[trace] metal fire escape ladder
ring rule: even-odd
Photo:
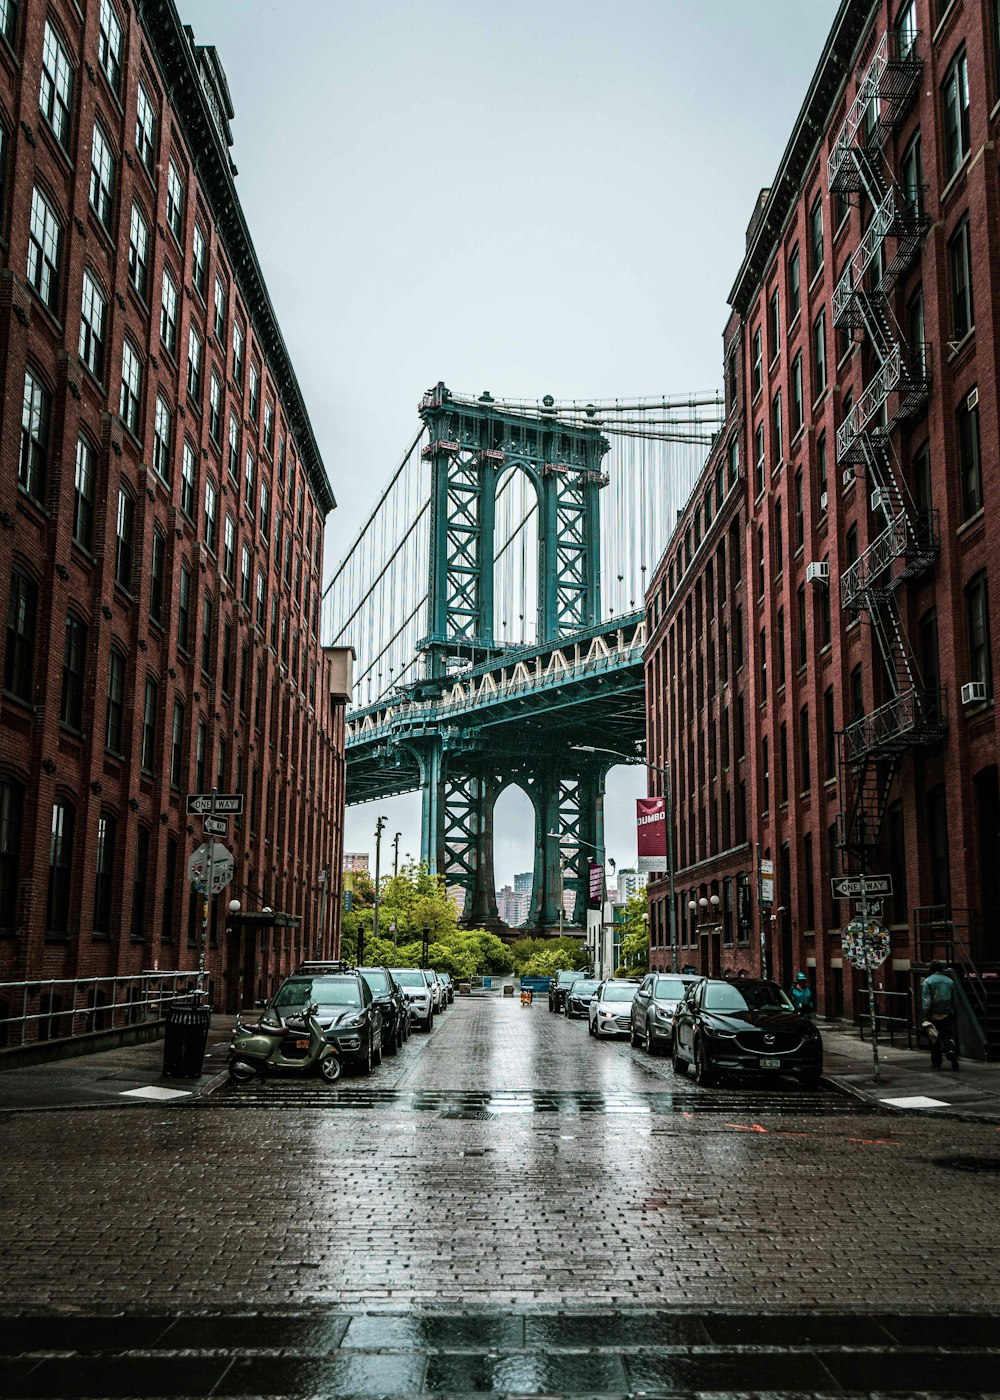
[[[890,460],[889,435],[896,423],[922,407],[928,395],[929,356],[925,345],[907,347],[895,321],[889,296],[896,281],[917,255],[927,226],[917,199],[909,199],[892,178],[885,159],[886,140],[902,119],[919,81],[922,67],[915,34],[884,33],[863,75],[827,162],[830,191],[849,194],[869,203],[872,216],[835,289],[832,308],[835,327],[867,342],[876,367],[837,432],[837,458],[846,479],[860,468],[871,493],[870,505],[883,513],[887,525],[841,576],[841,604],[853,614],[867,613],[885,668],[891,699],[849,723],[840,735],[840,767],[846,809],[839,818],[840,844],[865,865],[879,841],[892,782],[903,754],[917,744],[937,741],[941,730],[937,705],[928,703],[895,599],[900,582],[933,566],[937,551],[934,526],[920,519]]]

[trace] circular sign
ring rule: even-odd
[[[870,920],[866,923],[858,919],[850,922],[842,932],[842,953],[855,968],[873,971],[884,963],[891,953],[891,941],[888,929],[878,921]]]

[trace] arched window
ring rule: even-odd
[[[57,797],[52,807],[46,917],[45,927],[47,932],[66,935],[68,930],[73,844],[75,821],[75,809],[65,798]]]
[[[99,817],[97,851],[96,877],[94,899],[93,927],[94,933],[111,934],[112,902],[117,832],[117,822],[112,813],[102,812]]]

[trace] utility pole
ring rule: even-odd
[[[401,832],[396,832],[393,840],[394,854],[394,864],[393,868],[394,878],[398,878],[399,870],[399,844],[401,837]]]
[[[373,938],[377,938],[379,934],[380,879],[380,858],[382,831],[388,819],[380,815],[377,820],[375,832],[376,849],[375,860],[373,927]]]
[[[318,879],[320,886],[319,926],[316,944],[316,956],[318,960],[323,957],[323,942],[327,893],[329,880],[329,871],[325,868],[319,872]]]

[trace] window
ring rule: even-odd
[[[810,278],[814,277],[823,265],[824,259],[824,240],[822,196],[818,195],[811,207],[809,215],[809,258]]]
[[[211,598],[205,597],[203,604],[201,648],[201,666],[204,671],[209,671],[211,667],[212,638],[213,626],[214,606]]]
[[[967,635],[969,654],[969,680],[982,682],[985,686],[987,696],[992,698],[992,674],[989,609],[986,571],[981,571],[972,578],[965,590]]]
[[[737,481],[739,470],[739,441],[738,436],[734,434],[729,443],[728,461],[729,483],[731,487]]]
[[[99,382],[104,380],[105,352],[106,301],[100,289],[89,272],[85,271],[83,277],[79,354],[82,361]]]
[[[187,515],[193,519],[195,492],[195,458],[193,449],[189,441],[185,439],[182,452],[181,509]]]
[[[151,100],[143,83],[140,80],[137,91],[136,150],[142,163],[148,171],[152,171],[155,159],[156,114]]]
[[[140,400],[142,377],[142,370],[139,354],[127,338],[123,343],[122,360],[122,374],[120,398],[120,415],[125,425],[134,435],[138,436],[140,428]]]
[[[920,131],[918,130],[911,139],[905,150],[900,163],[900,183],[907,202],[914,213],[922,215],[924,211],[924,186],[922,166],[922,151]]]
[[[945,150],[945,178],[950,179],[958,170],[969,151],[970,144],[969,96],[966,51],[963,47],[951,63],[942,86],[944,146]]]
[[[913,52],[918,33],[916,14],[916,0],[908,0],[901,10],[897,18],[895,27],[898,40],[898,53],[901,61],[907,60]]]
[[[270,645],[273,651],[277,648],[278,641],[279,609],[278,598],[276,594],[271,597],[270,636]]]
[[[176,699],[173,708],[171,735],[170,779],[172,787],[177,788],[181,787],[182,771],[184,716],[185,712],[183,703]]]
[[[125,656],[116,649],[112,648],[109,657],[105,738],[106,749],[116,754],[123,754],[124,721],[124,707],[126,664]]]
[[[757,528],[756,547],[758,583],[758,601],[762,603],[765,590],[766,568],[763,525]]]
[[[762,388],[762,334],[759,326],[753,331],[752,346],[752,396],[755,398]]]
[[[69,611],[66,616],[61,690],[60,719],[62,723],[77,731],[82,731],[86,654],[87,627],[75,613]]]
[[[821,650],[831,644],[831,610],[830,601],[831,591],[829,586],[821,586],[818,588],[819,600],[820,626],[819,643]],[[828,563],[828,556],[823,562]]]
[[[836,737],[834,699],[834,694],[832,686],[826,688],[823,699],[824,707],[824,739],[825,779],[830,780],[836,777]]]
[[[959,458],[959,478],[962,519],[966,520],[979,511],[983,505],[979,428],[978,398],[973,390],[958,409],[957,415]]]
[[[784,804],[788,799],[788,757],[787,724],[783,721],[779,728],[779,801]]]
[[[763,812],[767,812],[770,807],[770,782],[769,759],[769,742],[766,736],[761,739],[760,745],[761,763],[761,807]]]
[[[851,722],[857,722],[864,717],[865,709],[862,668],[859,662],[851,671],[849,677],[849,692],[851,708]]]
[[[220,344],[224,344],[225,336],[226,296],[225,289],[221,279],[217,275],[214,282],[214,332]]]
[[[200,405],[202,389],[202,342],[193,324],[189,329],[188,363],[187,370],[187,393],[196,405]]]
[[[258,570],[256,584],[256,622],[259,629],[263,632],[266,624],[266,584],[264,574]]]
[[[165,268],[163,273],[161,298],[160,336],[163,344],[172,356],[176,356],[177,327],[178,323],[178,294],[176,285],[170,272]]]
[[[957,227],[948,244],[948,257],[951,287],[952,319],[953,338],[957,343],[964,339],[974,328],[974,313],[971,274],[972,261],[971,254],[971,229],[967,214]]]
[[[755,496],[759,496],[763,492],[765,483],[765,463],[764,432],[763,423],[758,423],[755,432],[755,483],[754,488]]]
[[[118,93],[121,73],[121,58],[123,31],[117,13],[109,0],[101,0],[98,50],[99,62],[115,92]]]
[[[161,942],[172,943],[174,939],[174,931],[173,926],[176,888],[178,844],[174,838],[168,837],[166,845],[164,881],[160,906],[161,922]]]
[[[777,356],[780,350],[781,338],[780,308],[780,293],[776,287],[769,300],[768,307],[768,350],[769,364]]]
[[[783,512],[782,502],[779,498],[774,505],[774,520],[773,525],[775,572],[779,576],[783,571],[784,563]]]
[[[158,394],[155,407],[152,463],[155,470],[162,479],[169,483],[170,477],[170,467],[172,420],[170,410],[164,398]]]
[[[158,704],[158,684],[153,678],[147,678],[145,685],[141,745],[141,765],[144,771],[151,773],[154,767],[155,756],[156,719]]]
[[[236,415],[231,413],[229,423],[228,452],[228,468],[230,476],[234,481],[238,481],[239,426]]]
[[[16,38],[18,11],[18,0],[0,0],[0,34],[13,48]]]
[[[178,634],[177,638],[179,647],[185,651],[189,650],[190,638],[191,575],[191,571],[187,564],[182,563],[180,570],[178,598]]]
[[[27,278],[46,307],[53,312],[57,312],[60,288],[60,266],[62,242],[62,230],[53,208],[37,187],[33,189],[29,233],[27,267]]]
[[[98,824],[98,832],[93,924],[94,933],[111,933],[111,921],[117,824],[115,818],[109,813],[101,813]]]
[[[7,930],[14,928],[16,921],[16,904],[19,885],[19,869],[23,812],[24,788],[7,777],[0,777],[0,928]]]
[[[250,507],[252,513],[253,506],[254,468],[255,466],[252,452],[248,449],[246,454],[245,463],[245,501]]]
[[[67,148],[68,143],[73,90],[73,73],[68,54],[51,23],[46,21],[44,32],[41,79],[40,84],[40,109],[60,144]]]
[[[260,532],[266,542],[269,525],[269,496],[267,482],[262,478],[260,485]]]
[[[182,243],[184,191],[182,180],[172,157],[168,166],[166,214],[167,222],[178,241]]]
[[[217,375],[213,369],[210,380],[209,407],[209,432],[211,437],[216,444],[220,443],[221,427],[221,386]]]
[[[87,550],[91,548],[93,533],[94,496],[97,453],[88,440],[82,436],[78,438],[75,464],[73,538],[75,542]]]
[[[785,634],[785,614],[783,608],[779,608],[776,617],[775,651],[776,683],[779,689],[785,685],[786,679]]]
[[[771,430],[771,465],[773,470],[781,463],[783,452],[782,411],[782,398],[780,387],[776,392],[772,401]]]
[[[267,401],[264,408],[264,445],[265,449],[269,455],[273,453],[273,439],[274,433],[273,406]]]
[[[814,402],[825,391],[827,383],[826,326],[826,311],[822,308],[813,325],[813,394]]]
[[[233,379],[237,386],[242,387],[243,365],[243,355],[244,339],[242,330],[238,322],[234,322],[233,331]]]
[[[255,365],[251,364],[249,373],[248,390],[248,412],[252,420],[256,423],[258,415],[259,402],[258,397],[258,372]]]
[[[131,924],[131,937],[133,941],[143,941],[145,937],[150,832],[148,827],[140,826],[137,830],[133,877]]]
[[[799,715],[799,746],[800,792],[805,793],[810,790],[811,782],[811,759],[808,706],[802,706]]]
[[[75,811],[66,799],[58,797],[53,804],[51,823],[47,897],[45,927],[47,932],[64,935],[68,930],[75,819]]]
[[[128,272],[130,281],[138,294],[145,302],[148,284],[149,228],[138,206],[133,204],[131,212],[130,224]]]
[[[100,220],[109,230],[112,226],[113,218],[115,163],[108,140],[99,123],[95,122],[93,135],[89,195],[90,205]]]
[[[221,690],[224,695],[229,696],[232,690],[233,668],[233,654],[232,625],[227,622],[223,626],[222,647],[221,680]]]
[[[826,437],[825,432],[820,434],[817,440],[816,457],[818,497],[818,505],[819,513],[823,514],[827,508],[827,491],[828,487],[827,466],[827,452]]]
[[[793,486],[794,516],[794,547],[796,551],[804,545],[803,486],[802,470],[800,468],[795,474]]]
[[[200,224],[196,219],[193,230],[192,247],[192,281],[195,288],[204,299],[207,279],[207,250],[205,236]]]
[[[230,583],[234,582],[235,574],[235,523],[231,515],[227,513],[224,528],[223,566],[225,576]]]
[[[789,324],[793,324],[799,314],[801,307],[801,276],[799,248],[796,243],[789,258],[788,267],[788,308]]]
[[[134,501],[123,485],[119,488],[116,518],[115,582],[127,591],[131,589],[133,572],[134,524]]]
[[[196,765],[195,769],[196,777],[196,783],[198,791],[205,791],[205,761],[207,741],[207,732],[204,720],[199,719],[196,734]]]
[[[793,362],[791,376],[791,435],[793,439],[803,429],[804,423],[803,384],[802,353],[800,350]]]
[[[251,553],[249,546],[244,542],[241,553],[241,601],[249,609],[251,605],[252,576]]]
[[[805,584],[800,584],[797,589],[796,600],[797,648],[796,665],[800,669],[807,664],[807,613],[805,589]]]
[[[213,481],[209,477],[205,484],[204,511],[204,528],[203,532],[205,543],[209,550],[215,553],[217,542],[217,506],[218,496],[217,489]]]
[[[759,636],[759,698],[762,703],[767,700],[767,653],[766,628],[761,628]]]
[[[151,619],[158,624],[162,624],[166,557],[166,538],[159,529],[154,529],[153,535],[151,557],[149,614]]]
[[[25,373],[18,478],[19,486],[38,501],[44,501],[47,478],[51,398],[29,368]]]
[[[4,681],[4,687],[7,692],[25,701],[32,700],[32,691],[37,612],[38,589],[33,580],[16,566],[12,571],[8,602]]]

